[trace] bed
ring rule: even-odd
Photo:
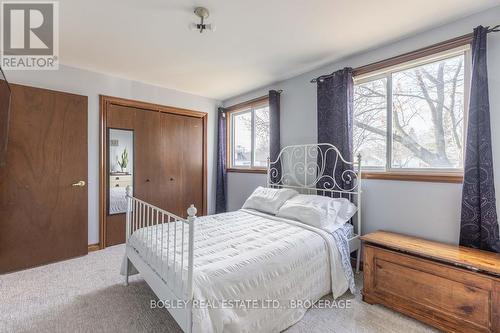
[[[116,214],[125,213],[127,210],[127,204],[126,187],[110,187],[109,192],[109,214]]]
[[[126,253],[122,269],[127,285],[129,275],[139,272],[161,301],[161,307],[165,307],[185,332],[233,332],[249,331],[270,332],[281,331],[300,320],[311,304],[330,293],[337,297],[354,288],[349,256],[350,252],[357,251],[359,268],[360,199],[360,156],[357,162],[346,162],[334,146],[327,144],[315,144],[283,147],[277,160],[269,163],[267,175],[267,188],[292,188],[302,193],[345,197],[357,204],[357,212],[347,223],[333,233],[287,218],[279,217],[252,209],[243,209],[233,212],[196,218],[196,209],[193,205],[187,209],[188,218],[184,219],[131,196],[127,195]],[[329,173],[341,163],[353,167],[342,173],[342,187],[336,177]]]

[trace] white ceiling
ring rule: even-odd
[[[204,0],[60,0],[60,55],[61,63],[221,100],[307,71],[348,55],[451,21],[500,4],[500,0],[420,0],[414,1],[384,0]],[[188,29],[189,23],[197,21],[192,11],[196,5],[203,5],[210,10],[211,15],[208,21],[216,24],[217,31],[200,34]]]

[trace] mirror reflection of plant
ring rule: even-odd
[[[116,159],[117,157],[117,162],[120,167],[123,173],[128,164],[128,153],[126,148],[125,147],[121,155],[121,156],[120,160],[117,155]]]

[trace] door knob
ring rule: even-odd
[[[76,183],[73,183],[72,186],[75,187],[84,187],[86,185],[85,181],[81,180]]]

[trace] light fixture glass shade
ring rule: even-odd
[[[194,31],[198,30],[197,23],[190,23],[189,26],[189,30]]]
[[[205,25],[206,30],[208,30],[214,32],[216,31],[216,25],[211,23]]]

